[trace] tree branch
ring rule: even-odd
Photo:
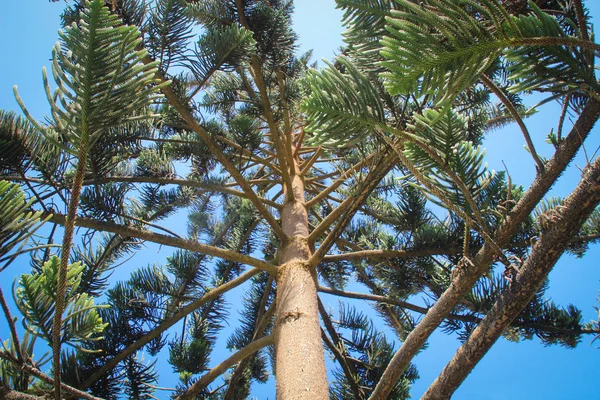
[[[322,146],[317,148],[317,149],[308,160],[304,161],[300,166],[301,169],[300,174],[301,176],[305,176],[306,174],[314,164],[319,158],[323,150]]]
[[[308,242],[313,243],[335,222],[337,222],[335,226],[321,243],[319,247],[307,262],[311,265],[316,265],[320,263],[335,241],[335,240],[350,222],[356,212],[372,192],[387,173],[393,168],[397,156],[393,153],[389,153],[381,156],[376,167],[370,171],[361,186],[356,188],[356,193],[349,197],[325,218],[320,223],[309,235]]]
[[[533,158],[537,166],[538,172],[540,173],[544,171],[544,165],[536,151],[529,132],[523,120],[512,102],[492,80],[483,73],[480,77],[481,81],[497,96],[507,109],[520,128],[526,141],[529,151]]]
[[[15,324],[15,321],[12,316],[9,308],[3,293],[2,289],[0,287],[0,303],[4,312],[7,322],[9,326],[12,338],[13,346],[15,349],[17,354],[17,358],[19,362],[24,362],[24,358],[22,354],[20,341],[18,335]]]
[[[276,303],[273,301],[265,313],[264,309],[272,291],[273,278],[270,277],[263,295],[258,309],[257,322],[251,340],[256,340],[258,337],[263,336],[265,331],[275,312],[276,307]],[[247,358],[238,363],[235,369],[231,374],[229,381],[228,388],[222,400],[233,400],[236,395],[235,393],[236,385],[238,385],[239,378],[246,368],[248,359]]]
[[[361,300],[374,301],[378,303],[394,305],[422,314],[426,314],[431,308],[423,307],[401,300],[388,297],[364,293],[349,292],[321,286],[317,290],[322,293],[348,298],[352,298]],[[527,323],[513,322],[510,326],[518,328],[527,328],[536,329],[544,332],[564,334],[599,334],[600,331],[593,329],[571,329],[559,328],[555,326],[532,323]],[[451,313],[446,317],[449,319],[472,323],[479,323],[485,319],[474,315],[464,315]]]
[[[454,392],[481,359],[512,322],[529,303],[569,244],[569,236],[576,234],[600,202],[600,158],[597,158],[593,165],[586,167],[582,180],[556,211],[552,225],[542,235],[524,264],[518,271],[512,284],[506,288],[483,320],[457,352],[425,394],[423,399],[449,399]]]
[[[375,155],[374,152],[342,173],[339,178],[330,185],[316,196],[309,200],[306,205],[307,208],[310,208],[321,201],[331,193],[341,186],[349,177],[352,173],[356,171],[360,168],[366,163],[371,161]]]
[[[11,390],[10,388],[6,386],[0,385],[0,398],[8,400],[44,400],[44,397],[40,397],[20,392],[15,390]]]
[[[287,153],[281,140],[280,133],[272,111],[272,107],[269,98],[266,85],[264,81],[261,62],[256,54],[250,54],[250,65],[253,71],[253,77],[259,92],[263,106],[263,115],[266,117],[280,164],[281,174],[284,184],[287,189],[288,200],[292,200],[293,196],[292,181],[291,183],[290,172],[293,167],[293,160],[287,158]],[[249,24],[246,18],[244,4],[242,0],[236,0],[235,2],[240,22],[243,27],[251,31]],[[285,235],[280,238],[285,238]]]
[[[473,259],[474,268],[466,268],[451,284],[417,326],[408,336],[387,367],[371,396],[370,400],[385,400],[397,381],[409,364],[412,359],[421,348],[429,336],[460,301],[466,292],[470,290],[480,276],[487,271],[497,251],[495,247],[487,242]],[[502,247],[507,243],[517,230],[521,222],[528,216],[572,160],[600,116],[600,103],[592,98],[582,112],[569,134],[551,159],[546,164],[546,169],[544,175],[538,175],[516,206],[511,209],[504,222],[494,235],[496,243]]]
[[[26,363],[22,362],[15,358],[10,354],[0,350],[0,358],[1,358],[13,363],[25,372],[36,377],[42,381],[50,385],[54,386],[55,380],[47,375],[46,375],[36,368]],[[70,394],[78,398],[83,398],[89,400],[104,400],[99,398],[98,398],[63,383],[61,383],[61,389],[65,392]]]
[[[361,390],[356,379],[359,375],[354,367],[354,366],[342,351],[344,345],[339,336],[319,297],[318,302],[319,311],[324,324],[331,338],[331,341],[325,332],[321,327],[322,335],[322,339],[332,352],[343,370],[349,383],[350,388],[354,394],[354,398],[358,400],[364,399],[365,395],[364,391]]]
[[[413,250],[362,250],[338,254],[327,255],[323,258],[323,262],[333,262],[345,260],[367,260],[393,258],[404,258],[419,257],[439,255],[454,255],[462,252],[462,248],[458,247],[454,248],[429,248]]]
[[[260,157],[231,140],[219,135],[214,135],[215,139],[241,152],[243,157],[249,161],[266,166],[280,173],[279,169],[269,160],[271,159],[270,152],[262,148],[257,149],[269,154],[269,158],[264,158]],[[201,141],[197,141],[177,139],[149,138],[151,137],[136,137],[133,139],[162,143],[168,143],[189,144],[193,145],[202,144],[206,144]],[[184,128],[191,129],[191,128],[184,124]]]
[[[290,172],[291,176],[296,174],[294,158],[293,139],[293,129],[290,117],[290,111],[289,104],[285,96],[285,87],[284,76],[281,68],[277,68],[276,74],[280,98],[283,111],[284,119],[285,132],[284,136],[285,140],[283,144],[285,148],[285,154],[287,162],[290,166]]]
[[[273,274],[277,272],[277,266],[237,252],[208,245],[189,240],[169,236],[149,231],[117,224],[109,221],[101,221],[88,218],[77,217],[75,224],[81,227],[118,234],[124,236],[133,237],[152,242],[169,246],[197,252],[231,261],[249,265]],[[63,226],[65,222],[65,216],[61,214],[53,214],[48,220]]]
[[[429,248],[402,250],[358,250],[344,253],[327,255],[323,258],[323,262],[351,261],[352,260],[375,260],[395,258],[404,258],[434,256],[449,256],[463,253],[463,247],[448,247],[446,248]],[[596,234],[577,236],[569,238],[569,244],[585,244],[600,239],[600,233]],[[532,240],[540,235],[514,243],[509,243],[504,249],[527,248],[532,246]],[[481,247],[471,247],[468,254],[475,254]]]
[[[198,394],[215,379],[226,371],[230,367],[263,348],[273,343],[274,338],[273,334],[254,341],[228,358],[204,375],[190,387],[187,391],[176,398],[176,400],[185,400],[194,398],[194,396]]]
[[[82,388],[87,388],[109,371],[113,369],[120,362],[156,338],[162,333],[174,325],[186,316],[196,310],[204,304],[215,299],[223,294],[247,281],[257,274],[261,272],[259,269],[253,269],[236,278],[221,285],[209,291],[200,298],[195,300],[182,308],[172,316],[169,320],[165,321],[114,357],[96,371],[78,386]]]
[[[268,223],[279,238],[285,240],[286,236],[279,224],[266,208],[243,176],[212,139],[210,135],[196,120],[191,114],[188,109],[169,86],[163,86],[161,89],[171,105],[179,112],[181,116],[195,133],[197,133],[204,142],[208,148],[231,175],[255,206],[261,215]],[[164,76],[157,76],[161,82],[165,82]],[[144,62],[151,63],[149,57],[145,58]]]
[[[105,177],[95,180],[86,180],[83,185],[90,185],[95,183],[116,182],[143,183],[154,183],[164,185],[176,185],[192,187],[202,189],[207,192],[215,192],[233,195],[239,197],[248,198],[248,195],[244,192],[232,189],[219,185],[205,183],[193,180],[150,177],[109,176],[111,177]],[[281,208],[281,205],[270,200],[257,196],[258,199],[266,205],[279,209]]]

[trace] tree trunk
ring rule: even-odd
[[[316,269],[309,267],[307,261],[311,255],[311,250],[308,245],[308,216],[304,196],[304,185],[299,175],[291,175],[293,196],[287,196],[281,214],[282,227],[288,238],[278,253],[280,266],[277,278],[275,335],[277,400],[300,399],[323,400],[329,398],[327,378],[322,344],[318,310]]]
[[[422,347],[428,338],[464,296],[473,286],[477,280],[489,267],[493,260],[493,256],[496,252],[495,246],[485,244],[473,259],[476,267],[458,276],[409,335],[393,357],[372,394],[369,400],[385,400],[402,374],[406,369],[412,359]],[[505,246],[516,231],[520,223],[528,216],[569,164],[580,148],[583,142],[589,135],[600,115],[600,103],[592,99],[585,107],[568,135],[563,141],[554,156],[546,163],[544,173],[537,176],[527,191],[517,204],[510,212],[504,222],[498,229],[494,236],[496,242],[500,247]]]
[[[514,280],[503,292],[486,316],[454,356],[421,399],[434,400],[449,399],[459,386],[492,346],[506,330],[512,322],[530,302],[553,268],[570,244],[570,239],[580,231],[581,227],[600,203],[600,157],[592,165],[585,168],[582,180],[561,206],[553,210],[548,219],[552,222],[541,235],[539,240],[533,247],[530,255],[518,271]]]

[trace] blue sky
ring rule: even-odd
[[[600,367],[600,343],[590,344],[591,338],[586,337],[576,350],[568,350],[557,347],[544,347],[537,339],[517,344],[501,339],[471,374],[455,395],[454,399],[557,399],[600,399],[597,384]],[[0,34],[4,58],[0,68],[0,108],[19,110],[12,94],[12,86],[17,84],[22,98],[36,117],[41,118],[47,110],[41,79],[41,67],[50,65],[50,51],[56,40],[62,3],[52,3],[42,0],[5,1],[0,19]],[[594,307],[600,286],[600,268],[596,261],[600,255],[600,250],[594,246],[583,259],[563,258],[551,274],[549,296],[559,304],[573,303],[583,311],[585,321],[596,317]],[[341,45],[341,12],[335,9],[333,0],[297,0],[294,25],[300,37],[301,52],[314,48],[314,59],[332,58],[335,50]],[[492,169],[502,170],[505,162],[514,182],[526,185],[532,180],[535,173],[530,155],[523,149],[524,141],[520,132],[515,126],[491,133],[484,145],[488,150],[487,159]],[[436,333],[429,342],[429,348],[415,359],[422,378],[414,385],[412,392],[414,398],[419,398],[451,357],[459,344],[455,337]],[[545,137],[555,123],[559,111],[555,105],[551,105],[527,121],[540,154],[551,156],[551,146],[544,142]],[[552,194],[564,196],[577,184],[580,174],[578,168],[585,165],[586,157],[583,151],[554,189]],[[596,128],[585,148],[589,157],[600,145],[600,128]],[[259,399],[274,398],[272,387],[257,386],[253,393]],[[600,2],[594,0],[586,2],[593,18],[600,18]],[[157,255],[151,246],[145,259],[138,259],[138,267]],[[1,279],[10,283],[17,272],[27,272],[14,269]],[[336,307],[337,299],[325,295],[326,306]],[[4,339],[8,336],[3,322],[0,326],[0,337]]]

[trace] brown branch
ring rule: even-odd
[[[291,179],[289,173],[293,167],[293,159],[287,159],[287,154],[282,143],[279,130],[272,111],[272,107],[269,98],[266,85],[264,81],[261,61],[256,54],[251,54],[250,59],[250,65],[253,72],[253,77],[263,104],[263,115],[266,117],[280,164],[282,178],[287,189],[287,196],[291,196],[293,192]],[[250,26],[246,18],[244,5],[242,0],[236,0],[235,2],[240,22],[243,27],[251,31]],[[282,240],[286,236],[281,236]]]
[[[322,146],[317,148],[317,149],[308,160],[304,161],[300,166],[301,169],[300,174],[301,176],[305,176],[310,169],[318,160],[323,150]]]
[[[359,293],[344,291],[332,288],[322,286],[318,286],[318,291],[324,293],[343,297],[371,301],[398,306],[404,308],[424,314],[426,314],[429,309],[425,307],[421,307],[404,301],[383,296],[364,293]],[[461,319],[462,316],[456,315],[454,319]]]
[[[366,199],[382,178],[381,171],[372,170],[363,181],[355,186],[355,194],[350,196],[345,199],[322,220],[313,230],[308,237],[308,241],[312,243],[316,242],[333,224],[337,222],[344,213],[351,208],[362,205],[356,199]],[[345,175],[363,163],[359,163],[350,169],[340,178],[326,189],[318,196],[307,203],[306,207],[309,208],[315,204],[314,200],[319,197],[323,198],[328,195],[331,191],[336,189],[347,179]],[[383,164],[382,159],[379,159],[378,169],[381,169]],[[389,164],[386,169],[386,173],[393,166]],[[364,190],[369,186],[371,190]],[[362,184],[365,187],[358,187]]]
[[[234,399],[235,394],[234,392],[237,381],[239,375],[243,373],[247,365],[247,362],[251,359],[247,358],[239,362],[237,366],[231,375],[229,382],[229,386],[227,391],[223,399],[225,400],[230,399]],[[256,340],[259,336],[263,335],[266,328],[268,324],[271,320],[275,312],[276,307],[276,303],[274,301],[261,319],[253,335],[252,340]]]
[[[276,304],[274,301],[266,311],[264,310],[272,290],[273,279],[271,276],[267,283],[267,285],[260,302],[258,310],[257,321],[251,340],[255,340],[259,337],[264,335],[264,332],[272,318],[275,312]],[[236,386],[238,385],[239,378],[246,368],[249,357],[247,359],[240,361],[231,375],[229,381],[228,388],[222,400],[230,400],[234,399]]]
[[[217,140],[241,152],[243,157],[248,160],[268,167],[280,173],[279,168],[277,168],[274,164],[270,162],[270,158],[263,158],[258,156],[231,140],[219,135],[212,136]],[[153,138],[147,137],[139,136],[132,139],[162,143],[171,143],[197,145],[204,145],[205,143],[201,141],[174,139]],[[271,153],[260,147],[259,149],[257,149],[271,156]],[[184,129],[192,129],[188,125],[184,125]]]
[[[61,252],[60,264],[57,277],[54,311],[52,326],[52,339],[51,343],[53,364],[53,376],[55,377],[54,388],[56,400],[61,400],[61,348],[62,344],[61,337],[63,321],[62,318],[66,306],[67,276],[75,227],[79,205],[81,191],[82,191],[88,155],[88,136],[82,133],[80,139],[77,157],[77,167],[71,190],[71,195],[68,205],[67,215],[64,221],[64,229]]]
[[[327,255],[323,258],[323,262],[333,262],[345,260],[363,260],[394,258],[400,258],[421,257],[439,255],[453,255],[463,252],[459,246],[455,248],[431,248],[412,250],[361,250],[339,254]]]
[[[342,297],[370,301],[397,306],[422,314],[426,314],[430,309],[429,307],[423,307],[397,299],[394,299],[384,296],[362,293],[351,292],[339,290],[327,287],[319,286],[318,290],[319,292]],[[548,325],[533,323],[523,323],[517,321],[510,324],[517,328],[523,328],[536,329],[544,332],[566,334],[591,334],[596,335],[600,333],[600,330],[583,328],[579,329],[570,329],[560,328],[552,325]],[[449,319],[472,323],[479,323],[485,319],[474,315],[464,315],[451,313],[446,317]]]
[[[208,245],[189,240],[169,236],[137,228],[121,225],[108,221],[101,221],[89,218],[77,217],[75,224],[80,227],[109,232],[125,236],[132,237],[156,243],[200,253],[252,266],[270,273],[276,273],[277,269],[275,265],[257,259],[237,252]],[[65,216],[61,214],[53,214],[48,220],[63,226],[65,222]]]
[[[301,128],[300,133],[296,139],[294,155],[296,157],[304,150],[303,147],[302,147],[305,135],[304,124]]]
[[[321,338],[325,344],[333,354],[336,359],[340,365],[343,371],[350,386],[350,388],[354,395],[353,399],[364,399],[364,393],[356,382],[356,378],[352,374],[350,367],[349,359],[346,358],[327,335],[327,333],[321,327]]]
[[[284,76],[281,68],[277,68],[276,74],[280,97],[281,100],[284,118],[285,132],[284,139],[285,154],[290,167],[290,173],[293,177],[296,173],[294,158],[293,139],[293,129],[290,117],[290,110],[289,105],[285,96],[285,87]]]
[[[516,274],[514,281],[504,291],[483,320],[457,352],[424,395],[422,399],[449,399],[454,392],[481,359],[532,299],[570,243],[568,238],[577,233],[600,202],[600,157],[593,164],[585,169],[582,180],[556,211],[552,218],[552,225],[546,229],[534,246],[530,255]]]
[[[561,114],[559,120],[557,130],[557,141],[559,144],[562,139],[562,133],[564,125],[565,118],[568,111],[568,104],[570,100],[571,96],[570,92],[569,95],[568,93],[564,98],[564,102]]]
[[[263,178],[261,179],[254,179],[248,180],[248,184],[249,183],[253,185],[270,184],[275,184],[279,182],[276,180]],[[225,183],[224,186],[227,187],[233,186],[237,186],[237,183],[233,182],[231,183]],[[276,204],[280,207],[282,205],[278,204]]]
[[[209,291],[200,298],[193,301],[180,309],[168,320],[161,323],[161,324],[129,346],[99,368],[79,386],[82,388],[87,388],[116,366],[120,362],[156,338],[162,333],[174,325],[186,316],[196,310],[204,304],[217,298],[223,294],[247,281],[262,271],[257,269],[253,269],[236,278],[221,285]]]
[[[340,177],[315,197],[314,197],[307,202],[306,207],[310,208],[322,200],[338,188],[344,183],[345,183],[351,174],[361,168],[366,163],[371,161],[375,157],[375,153],[372,153],[359,162],[342,173],[337,172],[336,175],[339,173]]]
[[[356,379],[359,376],[353,364],[347,359],[347,355],[342,352],[344,344],[340,338],[333,324],[319,297],[318,302],[319,312],[327,331],[331,337],[331,341],[323,329],[321,328],[323,340],[332,352],[343,370],[349,383],[351,389],[354,394],[354,398],[359,400],[365,398],[365,393],[360,388]]]
[[[447,248],[428,248],[408,250],[358,250],[344,253],[328,255],[323,258],[323,262],[334,262],[346,260],[374,260],[396,258],[404,258],[434,256],[446,256],[455,255],[463,253],[462,247],[449,247]],[[600,239],[600,234],[595,234],[570,237],[569,244],[582,244],[591,242]],[[536,236],[514,243],[509,243],[505,248],[526,248],[532,246],[532,241]],[[479,247],[471,247],[468,252],[473,255],[481,248]]]
[[[544,165],[536,151],[529,132],[523,120],[512,102],[492,80],[483,73],[480,77],[481,81],[497,96],[507,109],[520,128],[526,141],[529,151],[537,165],[538,172],[540,173],[544,171]]]
[[[385,400],[393,387],[412,359],[421,348],[429,336],[460,301],[465,294],[470,290],[480,276],[488,270],[497,251],[495,247],[487,242],[472,260],[475,267],[465,269],[451,284],[417,326],[407,337],[388,365],[370,398],[372,400]],[[600,104],[592,98],[582,112],[569,134],[551,159],[546,164],[545,173],[536,177],[530,187],[517,204],[510,212],[494,236],[496,243],[502,247],[507,243],[517,230],[522,221],[528,216],[569,164],[581,146],[583,142],[600,116]]]
[[[192,187],[202,189],[207,192],[215,192],[234,195],[239,197],[248,198],[247,194],[244,192],[228,188],[220,185],[203,183],[194,180],[178,179],[151,177],[137,177],[115,176],[108,177],[104,177],[96,180],[86,180],[83,185],[89,185],[94,183],[117,182],[144,183],[154,183],[164,185],[170,185],[168,184]],[[279,209],[281,205],[270,200],[257,196],[258,199],[266,205]]]
[[[350,196],[324,219],[320,223],[310,234],[308,238],[309,243],[313,243],[335,222],[337,222],[335,226],[321,243],[319,247],[307,262],[311,265],[315,265],[319,264],[332,246],[337,238],[350,222],[356,212],[388,172],[393,168],[396,158],[396,154],[392,153],[384,153],[379,160],[376,167],[371,170],[362,183],[361,187],[356,187],[356,193]]]
[[[580,36],[584,41],[589,41],[590,39],[588,34],[587,19],[585,15],[584,8],[581,0],[574,0],[573,3],[575,10],[577,21],[577,25],[579,26]],[[594,51],[588,49],[584,53],[584,55],[587,59],[587,61],[592,68],[594,65]]]
[[[178,111],[181,116],[194,132],[199,135],[211,152],[232,176],[255,206],[260,214],[268,223],[278,237],[282,240],[286,240],[286,237],[281,227],[270,212],[266,208],[243,176],[215,142],[212,139],[210,135],[196,120],[191,114],[186,106],[169,86],[163,86],[161,89],[171,105]],[[160,75],[156,77],[163,82],[166,80]],[[151,63],[149,57],[145,58],[144,62]]]
[[[20,361],[10,354],[0,350],[0,358],[1,358],[13,363],[26,373],[31,375],[50,385],[54,386],[55,380],[42,372],[36,368],[26,363]],[[103,400],[87,393],[79,390],[63,383],[61,383],[61,389],[65,392],[70,394],[78,398],[83,398],[89,400]]]
[[[263,348],[273,343],[274,337],[272,334],[254,341],[228,358],[204,375],[197,381],[185,392],[176,398],[176,400],[181,400],[192,399],[215,379],[226,371],[230,367]]]
[[[394,312],[387,304],[383,303],[382,302],[380,310],[387,315],[388,321],[393,328],[401,335],[404,331],[402,325],[396,314]],[[380,293],[379,288],[371,282],[369,277],[360,263],[357,263],[356,266],[359,274],[361,278],[369,288],[375,293]],[[344,240],[339,238],[335,242],[338,247],[342,248],[346,247],[358,251],[362,250],[359,246],[353,243]],[[320,217],[313,212],[313,214],[317,220],[320,220]]]
[[[543,36],[541,37],[534,37],[512,38],[508,40],[506,47],[510,47],[529,46],[533,47],[550,46],[580,47],[589,51],[598,52],[600,51],[600,45],[588,40],[583,40],[572,36],[552,37]]]
[[[589,41],[589,37],[587,29],[587,21],[585,15],[583,6],[581,0],[574,0],[573,3],[575,10],[577,21],[580,31],[581,38],[586,41]]]
[[[0,399],[11,400],[44,400],[44,397],[40,397],[24,393],[14,390],[12,390],[6,386],[0,385]]]
[[[24,361],[22,354],[20,341],[18,335],[15,324],[15,321],[12,316],[9,308],[3,293],[2,289],[0,287],[0,302],[10,329],[11,334],[13,343],[13,347],[16,349],[17,356],[19,363]]]

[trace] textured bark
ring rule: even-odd
[[[480,276],[487,271],[492,262],[496,251],[496,246],[486,243],[473,259],[474,268],[463,271],[451,284],[412,332],[408,336],[401,347],[393,357],[372,394],[369,400],[385,400],[395,384],[407,367],[412,359],[422,347],[427,339],[472,287]],[[566,168],[581,147],[583,142],[600,116],[600,103],[594,100],[590,100],[569,134],[565,139],[556,153],[546,164],[544,173],[538,176],[516,206],[512,209],[502,225],[494,235],[497,246],[504,247],[517,230],[520,223],[528,216]]]
[[[308,219],[304,196],[304,186],[301,178],[295,174],[292,178],[293,201],[287,196],[282,211],[282,227],[288,238],[279,253],[280,268],[277,277],[275,336],[277,396],[278,400],[298,399],[317,400],[329,398],[328,387],[318,310],[316,268],[310,268],[307,262],[311,255],[311,251],[308,245]]]
[[[9,388],[4,386],[0,386],[0,399],[13,400],[42,400],[45,398],[41,397],[35,396],[24,393],[9,389]]]
[[[487,315],[457,352],[425,394],[423,399],[449,399],[454,392],[495,342],[506,330],[511,323],[529,303],[552,269],[570,243],[570,238],[578,232],[600,201],[600,159],[596,159],[593,165],[587,168],[581,181],[573,192],[555,212],[553,225],[541,235],[540,239],[533,248],[532,252],[518,272],[513,283],[505,290]]]

